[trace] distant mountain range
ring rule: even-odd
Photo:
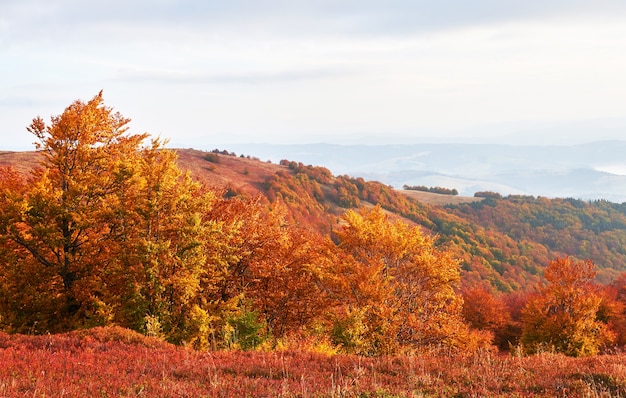
[[[603,199],[619,203],[626,202],[626,141],[599,141],[587,144],[538,146],[530,145],[480,144],[462,144],[360,145],[313,144],[291,145],[263,144],[235,144],[223,149],[257,157],[275,162],[285,159],[328,168],[335,175],[350,175],[378,181],[401,189],[403,185],[456,188],[461,195],[470,196],[479,191],[492,191],[507,195],[511,194],[582,199],[587,200]]]

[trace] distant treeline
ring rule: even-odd
[[[234,152],[230,152],[226,150],[213,149],[212,151],[207,153],[204,157],[205,160],[214,163],[220,163],[219,155],[237,157],[237,154]],[[256,157],[252,157],[249,155],[240,154],[239,157],[254,160],[260,161],[260,159]],[[271,163],[270,161],[267,162]]]
[[[502,199],[502,195],[500,193],[489,191],[481,191],[479,192],[475,192],[474,197],[485,198],[498,199]]]
[[[452,189],[441,187],[435,187],[417,186],[413,186],[405,185],[403,186],[404,190],[411,190],[427,192],[448,195],[458,195],[459,193],[457,189]]]

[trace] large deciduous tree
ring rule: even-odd
[[[61,331],[81,327],[114,323],[145,331],[146,321],[172,340],[183,340],[190,313],[199,313],[192,302],[199,288],[198,275],[207,272],[203,248],[207,226],[201,222],[202,215],[211,201],[201,187],[177,169],[175,154],[162,148],[162,141],[153,140],[151,145],[144,146],[148,134],[129,134],[128,129],[129,120],[103,104],[102,92],[87,102],[75,101],[47,125],[41,118],[35,118],[27,130],[37,138],[36,145],[43,158],[41,165],[25,180],[10,170],[4,170],[0,179],[0,237],[4,254],[0,264],[0,310],[2,326],[7,330],[23,332]]]
[[[106,274],[108,283],[115,286],[116,295],[111,296],[109,300],[119,310],[113,320],[151,334],[162,334],[173,342],[191,342],[199,338],[202,330],[206,330],[210,318],[209,309],[199,296],[204,294],[201,284],[203,280],[215,278],[215,263],[207,255],[209,248],[218,241],[219,226],[204,217],[216,199],[214,193],[206,190],[187,173],[181,173],[176,164],[176,153],[161,148],[159,141],[153,141],[151,146],[140,151],[135,170],[136,182],[119,193],[114,204],[108,209],[107,216],[111,226],[109,238],[120,250],[111,257],[111,266]]]
[[[611,341],[613,337],[606,324],[598,320],[598,313],[602,300],[601,296],[594,291],[592,280],[596,274],[595,265],[590,260],[584,261],[574,261],[567,257],[554,259],[545,270],[544,277],[547,283],[539,288],[538,294],[530,298],[523,310],[522,317],[523,326],[522,335],[522,343],[528,352],[533,353],[542,349],[553,350],[572,356],[595,355],[603,345]]]

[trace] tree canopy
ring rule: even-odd
[[[297,184],[285,189],[272,200],[208,188],[178,168],[176,153],[164,147],[164,141],[129,132],[128,119],[104,105],[102,91],[87,102],[77,100],[47,124],[37,116],[27,130],[37,138],[37,148],[43,155],[40,166],[26,177],[8,168],[0,169],[0,328],[8,332],[37,333],[58,332],[103,325],[117,325],[202,349],[225,347],[253,348],[268,339],[278,340],[292,335],[329,336],[342,350],[369,354],[392,353],[402,348],[438,344],[459,347],[468,330],[461,317],[462,300],[455,290],[459,280],[459,267],[449,253],[435,249],[432,238],[400,221],[390,221],[382,208],[345,213],[334,243],[330,235],[298,225],[288,207],[299,200],[298,184],[332,183],[331,173],[307,168]],[[306,212],[325,211],[320,206],[310,206]],[[269,184],[283,184],[279,174]],[[368,184],[355,179],[353,186]]]
[[[337,232],[340,242],[339,246],[345,253],[341,270],[344,293],[344,308],[346,319],[338,323],[335,333],[336,341],[355,348],[357,352],[374,353],[393,351],[398,346],[404,344],[419,346],[438,344],[453,346],[467,343],[469,330],[461,318],[462,299],[455,289],[459,281],[459,264],[447,253],[435,248],[433,239],[420,231],[419,227],[412,227],[401,221],[390,221],[380,206],[370,210],[364,209],[360,212],[348,211],[344,216],[345,223]]]
[[[595,265],[590,261],[572,261],[569,257],[554,259],[547,268],[544,275],[547,284],[541,287],[538,293],[529,300],[523,310],[523,319],[522,342],[529,352],[536,352],[541,349],[552,350],[574,356],[595,355],[603,345],[611,342],[614,337],[606,325],[598,319],[598,313],[602,300],[601,296],[594,291],[591,281],[596,274]]]

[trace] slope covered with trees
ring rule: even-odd
[[[7,332],[34,333],[62,332],[97,326],[117,325],[200,349],[228,347],[253,348],[265,342],[276,345],[281,339],[308,338],[340,347],[343,351],[371,355],[418,349],[434,343],[457,348],[467,347],[473,335],[461,316],[461,299],[455,287],[459,280],[458,263],[446,252],[435,248],[434,241],[401,221],[391,222],[380,206],[342,213],[332,230],[321,221],[327,218],[321,183],[340,206],[358,206],[361,197],[390,206],[413,206],[397,210],[411,215],[416,205],[378,186],[345,177],[338,184],[326,169],[311,168],[292,174],[282,170],[267,177],[258,187],[269,195],[263,197],[232,187],[217,190],[197,181],[177,167],[176,152],[164,148],[160,140],[147,141],[148,135],[128,133],[128,120],[104,105],[101,93],[88,102],[76,101],[48,125],[39,117],[27,129],[36,137],[41,164],[25,176],[9,168],[0,169],[0,327]],[[208,163],[220,162],[214,153],[203,156]],[[384,231],[385,240],[376,239]]]
[[[301,224],[313,225],[321,231],[329,232],[338,221],[338,217],[346,210],[364,206],[380,205],[386,211],[408,223],[421,226],[424,231],[437,236],[436,245],[452,252],[461,262],[463,283],[473,286],[487,282],[493,289],[504,292],[526,290],[540,281],[543,271],[554,258],[565,256],[592,260],[598,268],[597,281],[608,284],[626,269],[626,205],[601,200],[590,202],[570,198],[556,199],[528,196],[508,196],[492,195],[465,201],[448,201],[455,204],[439,205],[435,204],[443,201],[436,197],[420,196],[418,201],[412,191],[398,190],[375,181],[366,181],[359,177],[333,176],[328,169],[285,160],[278,165],[248,159],[241,156],[221,153],[217,155],[221,163],[212,163],[213,170],[197,173],[220,186],[228,185],[218,179],[227,170],[238,167],[244,171],[235,174],[228,184],[235,184],[241,192],[261,192],[271,203],[279,198],[287,207],[291,218]],[[186,151],[180,151],[183,167],[196,164],[203,153],[199,152],[193,157]]]
[[[528,196],[509,196],[501,199],[488,198],[479,202],[446,207],[446,212],[463,220],[465,230],[477,225],[482,229],[478,235],[483,235],[493,243],[489,264],[503,276],[511,275],[521,269],[532,275],[540,275],[543,268],[553,259],[560,256],[571,256],[580,259],[591,259],[599,269],[598,282],[607,283],[626,270],[626,205],[601,200],[590,202],[570,198],[560,199],[552,199]],[[441,227],[436,231],[444,238],[457,235],[452,226],[444,221],[439,221]],[[511,277],[512,287],[523,286],[523,279],[516,282],[515,277]]]
[[[36,117],[28,129],[37,139],[38,151],[24,163],[25,154],[0,153],[0,162],[10,166],[0,169],[0,328],[6,332],[43,333],[115,325],[200,349],[274,347],[296,341],[350,353],[376,355],[438,347],[469,351],[492,342],[505,349],[516,345],[530,353],[545,345],[573,356],[593,354],[608,344],[626,342],[626,295],[619,277],[626,262],[626,207],[614,203],[495,195],[444,206],[417,201],[412,195],[374,181],[348,176],[335,176],[327,169],[286,160],[277,165],[225,151],[168,150],[161,141],[127,131],[129,120],[104,105],[101,93],[88,102],[76,101],[48,124]],[[562,284],[581,301],[572,311],[559,312]],[[588,268],[567,286],[567,278],[582,263]],[[553,325],[563,323],[564,316],[571,324],[560,336]]]
[[[597,282],[609,283],[625,270],[626,258],[626,205],[601,200],[590,202],[570,198],[556,199],[528,196],[491,197],[441,206],[431,204],[435,199],[425,202],[415,200],[410,191],[399,191],[380,183],[347,176],[332,176],[327,169],[305,165],[291,161],[283,161],[280,165],[287,166],[289,170],[281,170],[267,179],[261,190],[271,201],[280,196],[300,222],[316,223],[322,227],[332,225],[332,217],[347,209],[378,204],[391,214],[413,224],[419,225],[426,231],[437,236],[436,244],[449,250],[461,261],[463,280],[471,286],[487,281],[495,290],[506,292],[528,289],[541,280],[542,272],[554,258],[565,256],[592,260],[598,268]]]
[[[625,205],[600,200],[591,202],[568,198],[556,199],[528,196],[491,197],[445,205],[432,204],[447,201],[420,195],[418,201],[411,191],[401,191],[377,182],[349,176],[335,176],[327,169],[286,160],[276,165],[252,157],[221,151],[209,152],[179,148],[177,162],[181,169],[190,171],[194,179],[215,190],[226,190],[228,196],[251,197],[260,196],[272,204],[278,200],[287,207],[286,217],[292,221],[328,233],[339,223],[344,211],[362,206],[379,205],[394,217],[398,217],[408,223],[421,226],[423,230],[438,237],[436,245],[451,250],[460,261],[463,282],[474,286],[485,281],[498,291],[507,292],[527,289],[540,281],[543,270],[552,259],[561,256],[570,256],[580,259],[591,259],[598,268],[597,280],[608,284],[626,269],[626,209]],[[0,153],[0,163],[27,170],[32,169],[21,166],[35,164],[36,153],[6,153]]]

